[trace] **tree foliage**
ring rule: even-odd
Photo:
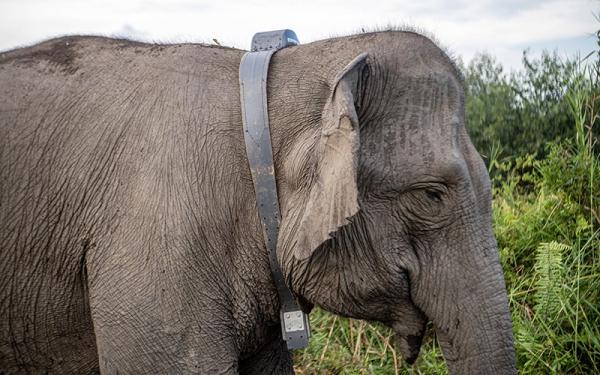
[[[568,88],[588,79],[579,67],[579,59],[561,59],[557,53],[543,52],[539,58],[531,58],[526,50],[522,59],[523,69],[517,72],[506,73],[494,57],[488,54],[478,54],[463,70],[467,94],[466,111],[466,124],[473,142],[478,150],[487,158],[494,157],[502,158],[533,154],[543,157],[548,143],[575,137],[574,116],[568,96]],[[596,128],[593,133],[597,137],[600,133]]]

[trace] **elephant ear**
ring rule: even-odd
[[[293,249],[294,256],[298,259],[306,259],[339,228],[349,223],[348,219],[359,211],[357,182],[358,155],[359,147],[359,131],[357,115],[354,104],[356,89],[361,69],[366,62],[367,54],[363,53],[350,62],[336,77],[322,114],[322,127],[318,147],[317,167],[306,205],[298,226],[294,232],[296,236]]]

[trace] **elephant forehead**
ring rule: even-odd
[[[360,171],[378,181],[399,184],[414,182],[419,179],[420,175],[450,179],[454,177],[461,177],[464,172],[464,161],[460,149],[461,136],[460,138],[462,124],[457,116],[429,114],[416,114],[417,109],[412,108],[413,114],[405,117],[389,117],[372,128],[361,133]],[[419,127],[414,125],[418,118],[425,119],[429,122],[437,122],[436,125],[422,121]]]
[[[377,190],[400,190],[413,184],[421,182],[456,182],[469,177],[465,161],[459,149],[450,144],[438,143],[438,138],[432,139],[425,136],[420,146],[404,149],[395,144],[385,144],[377,149],[381,152],[375,153],[369,152],[361,155],[359,174],[361,180],[377,185]]]
[[[464,163],[460,150],[461,134],[464,134],[463,113],[464,98],[462,85],[452,74],[445,72],[426,72],[422,74],[388,71],[383,85],[379,86],[377,92],[378,101],[376,116],[363,115],[361,121],[360,141],[361,145],[361,172],[379,181],[395,184],[415,182],[419,175],[446,178],[461,175],[464,171],[462,167]]]

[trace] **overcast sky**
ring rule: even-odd
[[[253,32],[285,28],[292,28],[302,43],[385,25],[413,25],[434,34],[445,46],[468,62],[477,51],[486,51],[494,55],[509,69],[519,67],[523,49],[529,48],[535,56],[543,49],[556,50],[562,55],[571,55],[579,51],[583,56],[596,48],[594,33],[599,29],[600,0],[346,0],[266,1],[262,0],[169,0],[0,0],[0,51],[30,44],[53,37],[69,34],[90,34],[125,37],[146,41],[169,42],[212,42],[215,38],[220,44],[248,49]]]

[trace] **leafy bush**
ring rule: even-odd
[[[472,140],[477,149],[488,159],[492,157],[500,158],[522,156],[528,154],[536,154],[540,158],[545,155],[547,143],[575,137],[576,130],[574,126],[576,114],[571,110],[572,104],[568,95],[568,88],[590,80],[580,68],[578,60],[560,59],[556,53],[543,52],[539,59],[531,59],[526,50],[523,55],[523,70],[505,74],[501,65],[489,54],[478,54],[467,67],[462,67],[467,92],[466,111],[466,123]],[[596,138],[600,133],[600,129],[594,129]],[[596,114],[600,108],[596,106]]]
[[[515,334],[518,366],[522,374],[557,373],[574,373],[583,374],[600,373],[600,306],[598,302],[600,286],[600,191],[598,181],[600,177],[600,158],[596,151],[597,141],[594,131],[598,118],[593,109],[598,107],[598,64],[586,68],[587,82],[572,84],[567,94],[574,120],[574,137],[548,146],[545,159],[517,158],[515,162],[495,163],[499,172],[495,179],[508,178],[495,188],[494,207],[495,228],[506,278]]]

